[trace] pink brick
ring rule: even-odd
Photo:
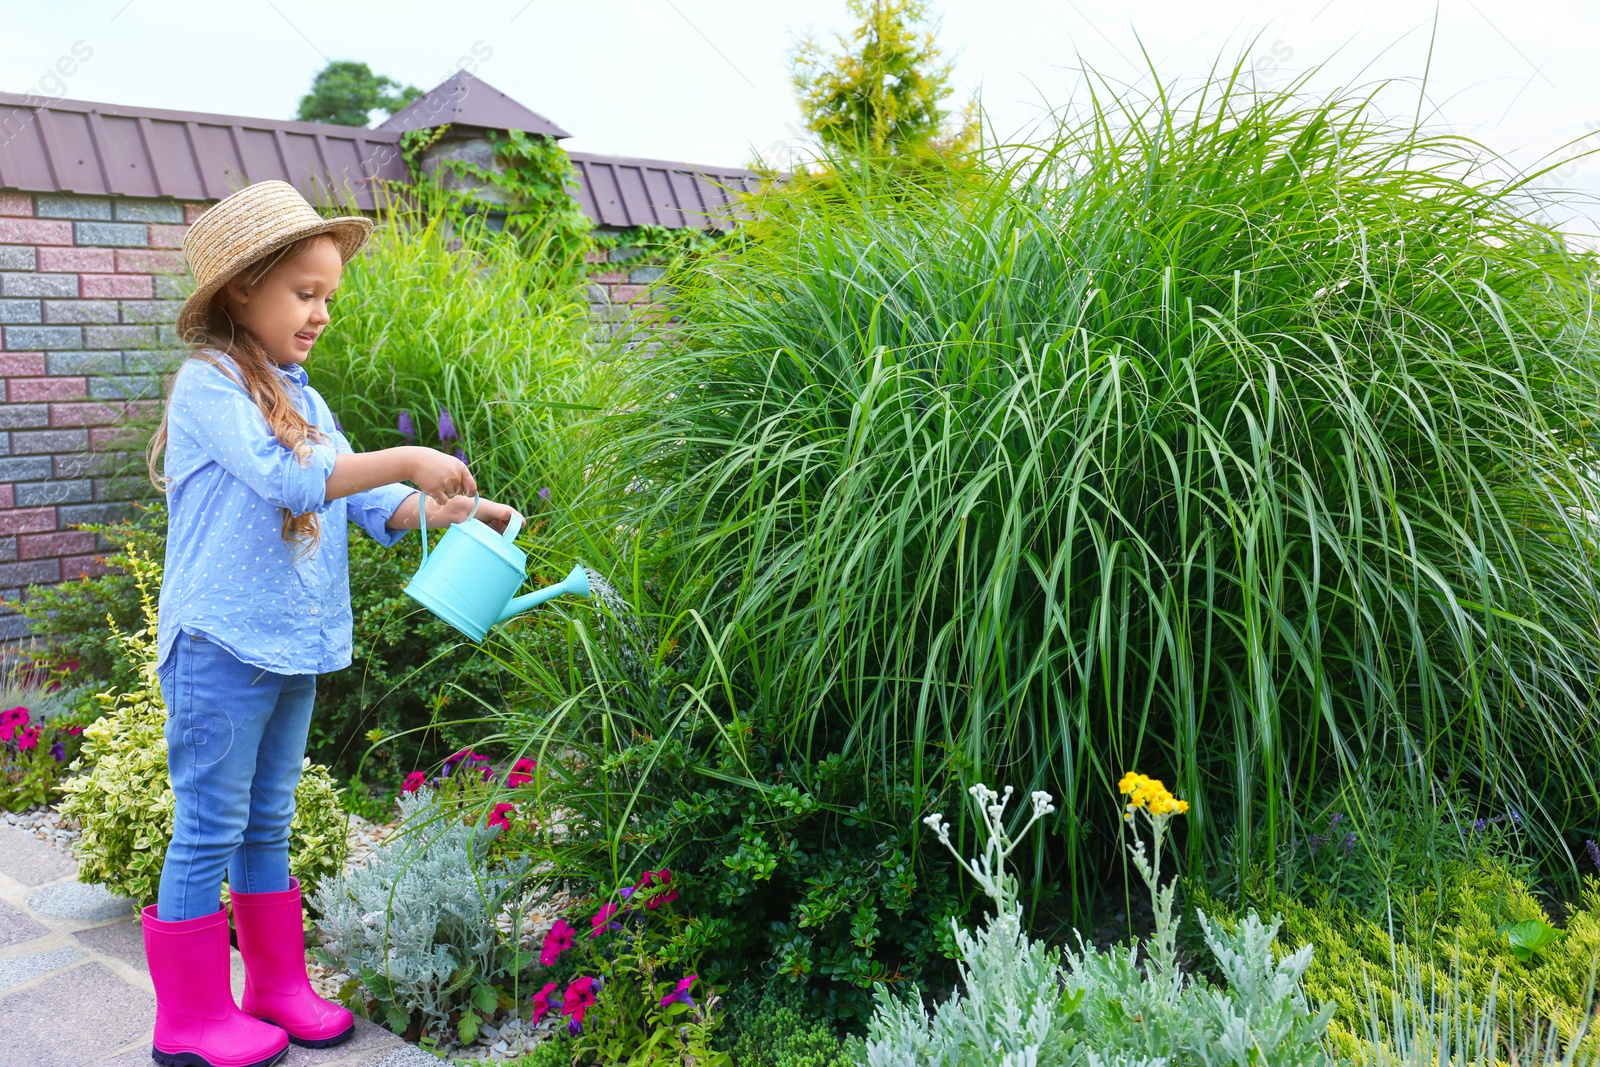
[[[0,217],[0,244],[69,245],[73,243],[72,226],[70,222],[50,220],[26,219]]]
[[[188,229],[188,225],[170,224],[152,224],[148,226],[149,232],[148,245],[153,248],[174,249],[181,248],[184,237]]]
[[[102,556],[76,556],[63,558],[61,562],[63,582],[83,577],[95,577],[107,573],[110,569]]]
[[[33,206],[32,197],[26,194],[7,193],[0,195],[0,215],[29,217],[33,216]]]
[[[115,269],[113,249],[108,248],[43,247],[38,250],[37,269],[42,272],[74,272],[83,271],[109,273]]]
[[[148,299],[153,297],[153,278],[148,275],[126,274],[81,274],[80,279],[80,297],[88,299],[112,299],[117,298]]]
[[[44,353],[26,352],[0,354],[0,376],[42,376],[47,373]]]
[[[585,262],[593,264],[599,263],[603,263],[607,261],[607,253],[604,249],[585,252],[584,257]]]
[[[14,487],[9,484],[4,485],[0,485],[0,508],[4,508],[8,509],[14,507]]]
[[[118,422],[126,413],[125,405],[91,402],[79,403],[58,403],[49,405],[50,427],[55,428],[68,428],[109,425]]]
[[[54,506],[0,511],[0,535],[10,535],[15,534],[53,531],[56,527],[56,510]]]
[[[18,538],[18,559],[25,560],[67,555],[79,555],[93,552],[96,547],[96,534],[85,531],[58,531],[49,533],[23,534]]]
[[[178,251],[151,249],[116,249],[115,254],[115,270],[119,273],[146,273],[181,274],[187,272],[187,263],[182,253]]]
[[[55,377],[51,378],[15,378],[8,381],[8,400],[12,403],[79,399],[86,394],[86,379],[82,377]]]
[[[207,210],[213,205],[209,202],[204,202],[200,203],[184,203],[184,215],[186,224],[192,224]]]
[[[88,442],[90,450],[101,450],[120,446],[125,449],[131,447],[143,447],[138,445],[130,445],[128,438],[130,433],[126,427],[118,425],[90,429]]]
[[[589,280],[597,283],[611,285],[622,283],[626,281],[626,273],[621,271],[605,271],[589,274]]]
[[[613,303],[634,303],[641,299],[647,291],[647,287],[638,285],[616,285],[611,287],[611,299]]]

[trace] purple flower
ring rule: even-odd
[[[1329,829],[1331,830],[1337,826],[1345,817],[1343,813],[1336,813],[1330,818]]]
[[[1479,818],[1473,821],[1472,828],[1474,832],[1478,832],[1484,830],[1488,824],[1486,819],[1483,818]]]
[[[552,491],[550,487],[543,487],[538,490],[538,496],[541,501],[547,502],[551,499]]]
[[[455,458],[456,458],[464,464],[467,463],[467,459],[466,455],[462,449],[457,449],[454,453]]]
[[[1509,817],[1512,822],[1516,824],[1521,824],[1522,820],[1520,813],[1514,809],[1510,809],[1509,813]]]
[[[53,758],[58,762],[65,760],[66,756],[64,745],[61,741],[57,741],[51,747],[50,751]]]
[[[1591,861],[1600,871],[1600,846],[1592,839],[1587,839],[1585,848]]]
[[[697,980],[698,975],[691,975],[678,982],[673,992],[661,998],[660,1007],[665,1008],[675,1001],[681,1002],[691,1007],[696,1005],[690,993],[690,989]]]
[[[1352,831],[1347,833],[1343,840],[1343,848],[1346,855],[1350,853],[1356,843],[1357,837],[1356,833]]]
[[[569,1035],[576,1036],[582,1033],[582,1025],[578,1018],[575,1017],[569,1020],[568,1027]]]
[[[408,439],[415,439],[416,435],[415,427],[411,415],[409,411],[402,410],[399,414],[397,425],[400,433]]]
[[[447,409],[441,407],[438,417],[438,436],[441,441],[450,441],[458,438],[458,434],[452,418]]]

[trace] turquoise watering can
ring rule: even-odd
[[[503,535],[475,518],[476,500],[471,517],[449,527],[430,556],[428,546],[423,493],[418,492],[423,561],[405,589],[407,594],[474,641],[482,641],[490,628],[562,594],[590,595],[589,579],[581,566],[576,566],[563,582],[520,596],[514,595],[526,577],[526,555],[513,544],[525,520],[515,512]]]

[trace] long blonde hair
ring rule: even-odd
[[[257,406],[274,437],[304,465],[310,464],[311,445],[328,441],[325,434],[300,413],[265,347],[244,327],[236,324],[228,310],[227,294],[235,282],[249,274],[245,284],[254,288],[279,261],[296,258],[318,240],[329,239],[326,234],[316,234],[292,243],[281,250],[241,269],[212,295],[205,309],[203,326],[183,339],[192,346],[187,359],[200,359],[216,367],[242,387]],[[320,541],[320,522],[315,512],[296,516],[284,507],[282,517],[282,539],[296,545],[296,557],[312,552]],[[169,381],[166,408],[147,449],[147,467],[152,485],[165,494],[171,483],[160,468],[168,438],[168,410],[172,399]],[[232,360],[232,368],[204,350],[213,349],[226,353]]]

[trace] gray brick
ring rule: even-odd
[[[49,409],[47,404],[0,404],[0,429],[24,429],[49,426]]]
[[[107,222],[78,222],[74,224],[75,245],[87,246],[148,247],[149,233],[146,224]]]
[[[0,246],[0,271],[33,271],[36,267],[36,252],[32,246]]]
[[[123,365],[126,372],[136,374],[164,374],[174,370],[185,354],[180,352],[157,350],[138,350],[123,353]]]
[[[120,374],[124,370],[123,353],[117,352],[56,351],[46,355],[48,374],[53,375],[79,375]]]
[[[184,344],[174,324],[160,324],[158,328],[158,343],[165,346],[174,347]]]
[[[165,275],[159,274],[154,276],[154,297],[161,299],[171,299],[184,300],[193,291],[194,285],[192,278],[186,275]]]
[[[36,216],[42,218],[85,220],[108,220],[112,218],[111,201],[106,197],[96,197],[67,194],[42,194],[36,197]]]
[[[31,507],[62,504],[76,504],[95,500],[93,483],[87,480],[53,481],[31,483],[19,483],[14,486],[16,507]]]
[[[0,564],[0,585],[18,585],[38,583],[54,583],[60,580],[60,564],[58,559],[50,558],[12,563]]]
[[[79,293],[78,277],[74,274],[0,273],[0,294],[9,297],[39,297],[76,298]]]
[[[177,300],[122,300],[121,305],[124,323],[151,323],[175,321],[181,301]]]
[[[82,347],[93,349],[113,349],[153,347],[157,342],[156,327],[147,325],[92,325],[84,327],[84,343]]]
[[[27,617],[19,614],[12,614],[0,618],[0,640],[10,641],[23,639],[30,636],[30,625]],[[5,596],[5,600],[14,600],[13,596]]]
[[[93,500],[98,501],[120,501],[146,498],[153,495],[154,490],[147,476],[140,475],[98,479],[93,480]]]
[[[115,218],[120,221],[155,223],[180,223],[184,222],[182,205],[174,201],[143,198],[116,198],[112,203]]]
[[[58,520],[61,526],[90,523],[101,524],[121,521],[130,515],[130,507],[124,503],[97,503],[91,504],[64,505],[58,508]]]
[[[85,345],[81,328],[76,326],[8,326],[4,328],[5,347],[12,351],[28,351],[78,349]]]
[[[129,461],[127,453],[99,452],[86,452],[73,454],[59,454],[53,457],[52,472],[29,480],[41,480],[47,478],[58,480],[72,480],[94,476],[116,476],[124,473]]]
[[[636,246],[615,247],[609,251],[608,261],[613,263],[622,262],[632,259],[644,254],[644,249]]]
[[[88,392],[91,399],[105,400],[124,399],[149,399],[159,396],[159,379],[153,376],[102,376],[88,378]]]
[[[44,300],[45,320],[51,323],[103,324],[119,322],[117,302],[109,300],[72,299],[68,300]]]
[[[10,436],[9,432],[0,432],[0,455],[10,455]]]
[[[0,537],[0,562],[15,562],[18,557],[18,548],[17,537],[13,535],[8,537]]]
[[[88,432],[86,428],[72,429],[12,430],[11,437],[12,455],[22,455],[53,453],[84,449],[88,448]]]
[[[658,281],[666,275],[666,269],[658,266],[642,266],[630,270],[628,274],[629,282],[635,284],[648,284]]]
[[[0,482],[10,482],[49,479],[53,472],[52,458],[48,456],[30,456],[18,458],[0,458]]]
[[[0,323],[13,324],[37,324],[41,322],[40,300],[0,299]]]

